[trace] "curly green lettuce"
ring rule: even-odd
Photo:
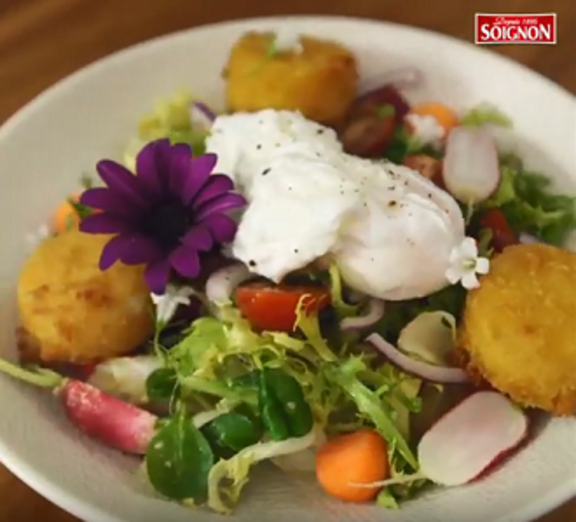
[[[504,213],[511,228],[517,233],[527,232],[547,243],[558,246],[563,245],[572,231],[576,228],[576,198],[574,197],[555,193],[551,186],[551,180],[543,174],[526,170],[522,162],[516,155],[506,154],[501,157],[502,181],[496,193],[483,206],[487,208],[497,207]]]

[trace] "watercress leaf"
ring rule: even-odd
[[[174,395],[178,382],[176,372],[170,368],[159,368],[149,375],[146,381],[146,388],[147,396],[150,401],[171,399]]]
[[[246,416],[236,412],[229,412],[221,415],[205,426],[201,430],[204,435],[211,444],[214,452],[219,456],[223,458],[229,458],[246,447],[256,444],[260,440],[261,432],[252,420]]]
[[[312,411],[305,398],[302,388],[295,378],[278,369],[265,369],[264,372],[269,383],[277,400],[280,404],[284,411],[284,415],[287,420],[289,432],[292,437],[299,437],[303,436],[311,430],[313,425],[313,418]]]
[[[182,413],[179,413],[162,426],[151,441],[145,459],[147,473],[152,486],[162,495],[173,500],[202,499],[206,497],[208,484],[208,475],[214,463],[214,457],[211,447],[203,435],[194,425],[191,419]]]
[[[261,417],[266,430],[274,440],[279,441],[289,438],[290,434],[288,422],[281,404],[275,394],[269,378],[267,372],[263,371],[259,375],[260,383],[259,381],[258,400]]]

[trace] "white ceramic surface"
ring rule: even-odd
[[[305,32],[342,40],[358,54],[364,78],[398,66],[415,65],[423,69],[429,82],[421,91],[408,94],[411,99],[440,99],[462,108],[484,100],[493,101],[513,117],[518,129],[520,151],[533,167],[544,167],[571,192],[576,185],[576,105],[574,97],[532,72],[494,54],[449,38],[407,27],[351,19],[318,17],[250,20],[200,28],[145,43],[98,62],[51,88],[22,110],[0,129],[0,195],[2,251],[0,257],[0,353],[6,357],[14,354],[15,285],[18,269],[27,252],[25,235],[35,229],[70,190],[77,186],[78,178],[103,157],[118,156],[140,117],[158,97],[167,96],[180,86],[189,86],[198,95],[219,106],[223,96],[220,72],[232,42],[248,29],[271,29],[290,23]],[[313,484],[296,483],[275,473],[253,481],[235,519],[241,521],[260,520],[280,522],[344,521],[433,522],[519,522],[533,519],[576,494],[576,419],[549,422],[537,439],[499,471],[475,485],[433,493],[392,513],[374,507],[345,505],[326,499]],[[89,522],[178,522],[222,520],[219,516],[200,511],[189,512],[177,506],[144,495],[142,487],[134,475],[138,462],[108,450],[79,435],[64,419],[56,402],[50,395],[0,376],[0,458],[14,473],[47,498]]]

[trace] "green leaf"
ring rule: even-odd
[[[476,127],[486,125],[494,125],[502,127],[511,128],[512,126],[512,122],[510,118],[496,108],[486,104],[480,104],[472,109],[461,118],[461,124],[464,126],[469,126]]]
[[[269,369],[265,368],[262,373],[270,391],[283,411],[284,417],[286,419],[289,433],[291,437],[298,437],[303,436],[310,431],[313,425],[313,418],[312,411],[304,396],[303,390],[297,380],[283,371],[276,369]]]
[[[261,435],[261,431],[251,419],[246,416],[236,412],[229,412],[221,415],[201,429],[202,432],[209,442],[217,455],[223,458],[229,458],[246,447],[256,444],[260,439]]]
[[[325,361],[335,361],[336,357],[323,337],[319,321],[318,313],[309,311],[306,306],[306,294],[299,301],[296,311],[296,315],[295,330],[300,330],[305,337],[307,342],[314,350],[318,356]]]
[[[366,369],[365,365],[359,358],[353,358],[343,363],[325,365],[324,372],[328,380],[343,390],[356,405],[359,411],[371,420],[375,427],[388,443],[390,447],[395,449],[413,469],[418,470],[417,460],[400,430],[385,408],[378,395],[360,381],[357,375]]]
[[[384,152],[383,157],[396,164],[402,164],[408,155],[417,154],[422,154],[430,156],[439,160],[442,155],[440,151],[429,145],[421,143],[412,136],[403,124],[397,127],[391,140]]]
[[[394,106],[390,104],[385,104],[377,107],[376,110],[377,115],[382,119],[395,116],[396,110]]]
[[[159,368],[149,375],[146,381],[146,391],[149,401],[158,401],[169,400],[173,398],[178,385],[178,381],[176,373],[172,368]]]
[[[151,441],[145,458],[147,473],[151,483],[158,492],[169,499],[177,500],[202,499],[206,497],[208,486],[208,475],[214,463],[214,456],[209,444],[203,435],[194,425],[191,419],[183,414],[179,413],[162,426]]]
[[[289,424],[281,403],[275,394],[270,381],[265,372],[260,372],[260,383],[258,399],[261,418],[266,430],[270,435],[273,440],[279,441],[284,440],[290,437],[290,431]]]
[[[379,493],[376,499],[376,504],[381,507],[391,510],[395,510],[399,509],[399,505],[393,493],[389,487],[384,487]]]
[[[544,241],[561,247],[568,235],[576,226],[576,198],[562,194],[557,194],[550,190],[550,180],[542,174],[526,171],[521,162],[514,154],[501,155],[502,181],[496,193],[484,203],[483,208],[499,208],[504,214],[511,228],[518,234],[524,232],[530,233]]]
[[[340,318],[351,317],[358,315],[359,311],[359,306],[347,303],[344,298],[343,293],[342,281],[339,268],[335,263],[331,263],[329,270],[331,301],[332,305],[337,312]]]
[[[70,198],[68,202],[72,207],[79,218],[83,219],[93,214],[94,210],[90,207],[77,202]]]
[[[236,504],[243,488],[247,484],[251,467],[256,463],[277,457],[298,453],[312,446],[316,440],[316,430],[312,430],[303,437],[290,439],[282,441],[267,441],[245,448],[229,460],[221,459],[212,467],[209,476],[209,485],[208,506],[215,511],[224,514],[230,513],[231,507],[224,502],[224,495],[229,503]],[[227,480],[229,485],[222,484]]]
[[[422,298],[403,301],[389,302],[387,304],[386,313],[381,321],[376,325],[375,330],[386,339],[390,342],[396,343],[401,330],[414,319],[423,312],[439,311],[443,311],[448,313],[455,317],[458,324],[461,319],[464,309],[467,293],[466,289],[461,285],[450,285],[439,291],[426,297]]]

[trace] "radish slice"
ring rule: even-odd
[[[162,366],[162,361],[154,355],[141,355],[132,357],[121,357],[108,360],[97,365],[87,380],[88,383],[102,391],[120,399],[138,405],[143,405],[148,403],[146,384],[149,375]]]
[[[401,67],[403,68],[394,69],[380,75],[368,79],[360,88],[360,93],[363,94],[383,85],[392,85],[397,89],[401,90],[419,87],[424,83],[424,75],[422,71],[415,67]]]
[[[378,334],[373,333],[365,339],[382,353],[394,364],[404,371],[425,380],[433,382],[450,384],[463,383],[468,382],[468,377],[465,371],[460,368],[438,366],[425,362],[414,359],[404,354],[391,344],[386,341]]]
[[[482,128],[457,127],[450,132],[447,140],[443,171],[443,181],[448,191],[461,202],[467,204],[476,204],[490,197],[498,188],[501,177],[497,147],[495,141],[489,132]]]
[[[193,102],[190,106],[189,113],[190,111],[190,118],[193,126],[199,126],[204,129],[209,129],[213,123],[216,118],[216,114],[205,104],[201,102]]]
[[[398,348],[409,355],[414,355],[427,362],[441,366],[449,366],[448,356],[454,347],[456,324],[455,319],[451,314],[441,311],[436,311],[432,312],[424,312],[420,314],[414,319],[402,330],[398,339]]]
[[[481,475],[488,467],[520,444],[527,435],[528,421],[524,412],[507,398],[497,392],[485,391],[476,393],[466,399],[443,417],[423,436],[418,447],[418,457],[420,465],[420,472],[437,484],[447,486],[456,486],[466,484]]]
[[[350,330],[363,329],[371,326],[378,322],[384,316],[384,301],[377,299],[370,299],[368,306],[367,314],[362,316],[346,318],[341,321],[341,329],[345,331]]]
[[[243,263],[236,263],[235,264],[225,267],[213,273],[209,278],[206,284],[205,292],[209,301],[217,305],[223,305],[228,303],[235,288],[244,281],[254,276]]]

